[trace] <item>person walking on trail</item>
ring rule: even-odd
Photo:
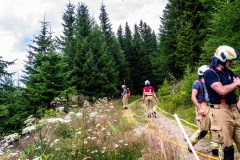
[[[127,90],[125,85],[122,85],[123,92],[121,93],[123,106],[123,109],[128,109],[128,95]]]
[[[154,89],[150,84],[149,80],[146,80],[145,83],[145,87],[143,89],[142,100],[142,104],[143,102],[146,106],[147,110],[147,117],[149,118],[153,117],[156,118],[156,108],[158,104],[158,101],[156,95],[154,91]]]
[[[191,99],[195,106],[196,117],[196,121],[198,128],[193,134],[190,138],[192,145],[195,145],[200,139],[204,138],[210,129],[210,125],[209,112],[210,109],[209,104],[209,100],[207,90],[205,85],[204,74],[209,68],[210,67],[206,65],[202,65],[198,70],[198,80],[195,80],[193,83],[192,88],[192,92]],[[218,149],[216,147],[212,141],[211,143],[212,151],[213,155],[217,155],[216,153]],[[191,151],[188,145],[188,149],[191,153]]]
[[[216,50],[212,58],[211,68],[204,73],[205,82],[209,97],[210,109],[210,114],[209,112],[210,117],[211,127],[210,126],[211,134],[211,140],[218,143],[219,149],[219,157],[221,160],[223,156],[225,160],[234,160],[234,153],[233,140],[237,147],[238,151],[240,151],[240,114],[237,109],[236,105],[237,101],[237,97],[234,91],[236,88],[240,86],[240,80],[228,67],[232,65],[233,61],[237,59],[239,55],[238,52],[229,46],[219,46]]]

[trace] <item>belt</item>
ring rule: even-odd
[[[210,107],[216,109],[221,109],[219,108],[224,107],[229,109],[236,108],[236,104],[210,104]]]

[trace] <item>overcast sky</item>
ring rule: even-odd
[[[41,29],[39,21],[42,21],[46,12],[46,21],[51,23],[51,29],[55,34],[53,35],[58,36],[62,33],[62,15],[66,9],[66,5],[69,1],[68,0],[1,0],[0,11],[0,54],[3,60],[12,61],[16,59],[15,64],[7,69],[11,72],[16,72],[20,74],[24,64],[23,60],[26,60],[27,52],[27,45],[31,43],[33,36],[38,34]],[[106,6],[106,9],[115,34],[120,24],[124,27],[127,21],[133,31],[134,24],[139,24],[140,20],[147,23],[156,33],[159,33],[160,17],[162,17],[163,11],[167,3],[167,0],[81,0],[70,0],[71,3],[77,6],[77,4],[81,2],[85,3],[88,7],[90,15],[95,18],[95,21],[99,24],[100,7],[102,3]]]

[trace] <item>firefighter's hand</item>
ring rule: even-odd
[[[206,113],[204,109],[200,109],[199,111],[198,109],[198,114],[200,114],[202,116],[206,116]]]
[[[240,86],[240,79],[237,77],[235,77],[237,78],[233,77],[233,83],[236,83],[239,88]]]

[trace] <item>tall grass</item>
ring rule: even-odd
[[[67,119],[71,121],[67,123],[63,122],[42,124],[37,122],[36,126],[42,126],[38,129],[29,133],[29,134],[22,138],[11,152],[15,150],[20,150],[17,156],[14,157],[17,159],[57,159],[61,160],[65,159],[69,160],[90,159],[137,159],[142,156],[141,151],[143,147],[143,143],[141,139],[137,139],[132,132],[134,126],[128,123],[125,118],[122,117],[122,111],[120,106],[115,106],[117,102],[114,104],[105,99],[101,99],[94,104],[84,108],[72,110],[68,115],[62,115],[61,119]],[[0,156],[0,159],[7,155],[7,154]],[[53,114],[51,110],[51,115],[60,115],[58,114]],[[81,116],[76,116],[79,112]]]

